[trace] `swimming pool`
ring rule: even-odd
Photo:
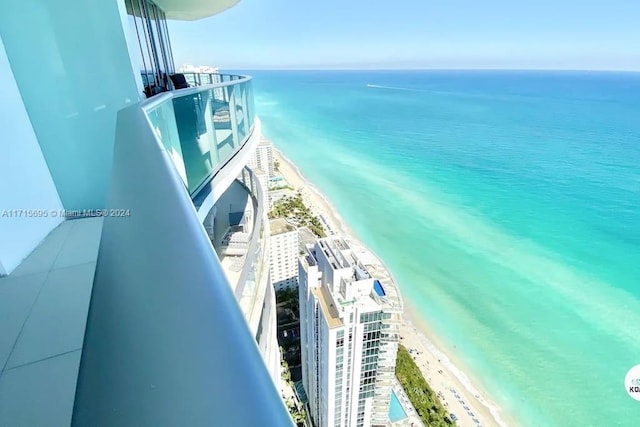
[[[402,406],[401,405],[399,400],[395,393],[396,392],[392,392],[389,410],[389,418],[391,422],[396,422],[408,418]]]

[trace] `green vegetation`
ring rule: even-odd
[[[281,376],[282,380],[287,384],[292,387],[293,387],[294,383],[291,378],[291,374],[289,366],[286,360],[281,356],[281,369],[282,367]]]
[[[304,409],[303,405],[299,402],[297,398],[288,397],[285,399],[285,403],[290,414],[296,426],[303,426],[305,422],[306,418],[306,412]],[[281,362],[282,372],[281,377],[287,384],[293,391],[294,383],[291,379],[291,374],[289,366],[285,360],[281,356]]]
[[[317,237],[325,237],[326,235],[324,228],[318,218],[312,214],[308,207],[303,202],[301,193],[298,192],[295,196],[289,197],[285,197],[275,202],[273,208],[268,215],[270,219],[277,218],[286,218],[297,224],[299,226],[307,226]]]
[[[276,298],[277,304],[286,310],[290,310],[292,318],[297,320],[299,317],[299,300],[298,289],[284,289],[276,292]]]
[[[281,185],[275,186],[269,189],[269,191],[274,191],[286,189],[290,190],[294,190],[294,188],[292,186],[288,185],[284,184],[286,185]]]
[[[443,406],[435,392],[430,387],[410,354],[404,346],[400,345],[398,352],[395,373],[400,383],[424,424],[427,426],[438,427],[449,427],[456,424],[449,418],[447,410]]]
[[[306,412],[302,406],[297,406],[291,399],[287,399],[285,403],[286,403],[287,407],[292,418],[296,426],[304,426],[306,418]]]
[[[278,339],[283,359],[287,366],[296,367],[301,365],[301,355],[300,338],[290,335],[286,337],[282,336],[280,332],[293,329],[299,329],[299,314],[298,289],[286,289],[276,292],[277,309]]]
[[[275,172],[276,171],[279,171],[280,163],[276,158],[273,163],[274,167]]]

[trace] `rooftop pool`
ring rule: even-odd
[[[394,392],[392,392],[389,410],[389,418],[391,422],[397,422],[407,418],[407,416],[398,398]]]

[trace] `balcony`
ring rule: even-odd
[[[267,232],[265,228],[268,224],[265,218],[262,187],[258,179],[250,169],[245,168],[240,176],[220,199],[219,202],[205,221],[209,236],[244,314],[248,320],[252,331],[257,330],[261,306],[256,305],[264,299],[264,292],[260,294],[266,287],[268,268]]]
[[[17,361],[10,378],[28,377],[28,382],[0,381],[0,424],[27,425],[47,420],[59,425],[145,425],[260,425],[269,419],[269,425],[291,425],[291,421],[261,355],[256,327],[246,320],[243,311],[252,313],[248,319],[259,318],[264,310],[250,308],[262,304],[254,291],[256,281],[262,281],[265,247],[264,230],[256,210],[246,257],[236,284],[230,285],[202,222],[219,199],[236,181],[259,139],[259,123],[255,118],[250,78],[236,76],[231,80],[163,94],[120,111],[118,115],[111,187],[107,210],[127,210],[127,215],[66,221],[42,243],[47,263],[91,268],[74,286],[45,285],[44,291],[32,295],[39,311],[13,311],[23,317],[10,325],[28,324],[30,334],[11,338],[18,346],[41,342],[46,333],[75,319],[73,336],[59,350],[52,341],[45,360],[33,351],[21,358],[31,362],[21,366]],[[71,239],[62,247],[61,233],[70,231],[77,243],[67,250],[76,257],[66,264],[56,261],[71,243]],[[12,286],[27,279],[6,277],[0,285]],[[29,271],[51,271],[51,265],[29,266]],[[259,190],[251,179],[243,185],[255,195]],[[37,249],[27,262],[43,264]],[[31,275],[42,283],[45,272]],[[64,372],[51,361],[64,361]],[[74,292],[72,298],[60,292]],[[82,247],[95,248],[93,254]],[[7,298],[1,302],[13,306]]]
[[[225,166],[227,162],[239,152],[254,130],[255,122],[254,104],[250,78],[230,75],[208,75],[215,83],[176,91],[154,97],[143,104],[144,113],[160,142],[170,155],[177,170],[191,195],[195,196],[208,180]]]

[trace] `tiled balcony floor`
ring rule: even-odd
[[[12,274],[0,279],[0,426],[20,427],[25,426],[70,426],[78,369],[102,226],[103,218],[88,218],[62,222],[30,255]]]

